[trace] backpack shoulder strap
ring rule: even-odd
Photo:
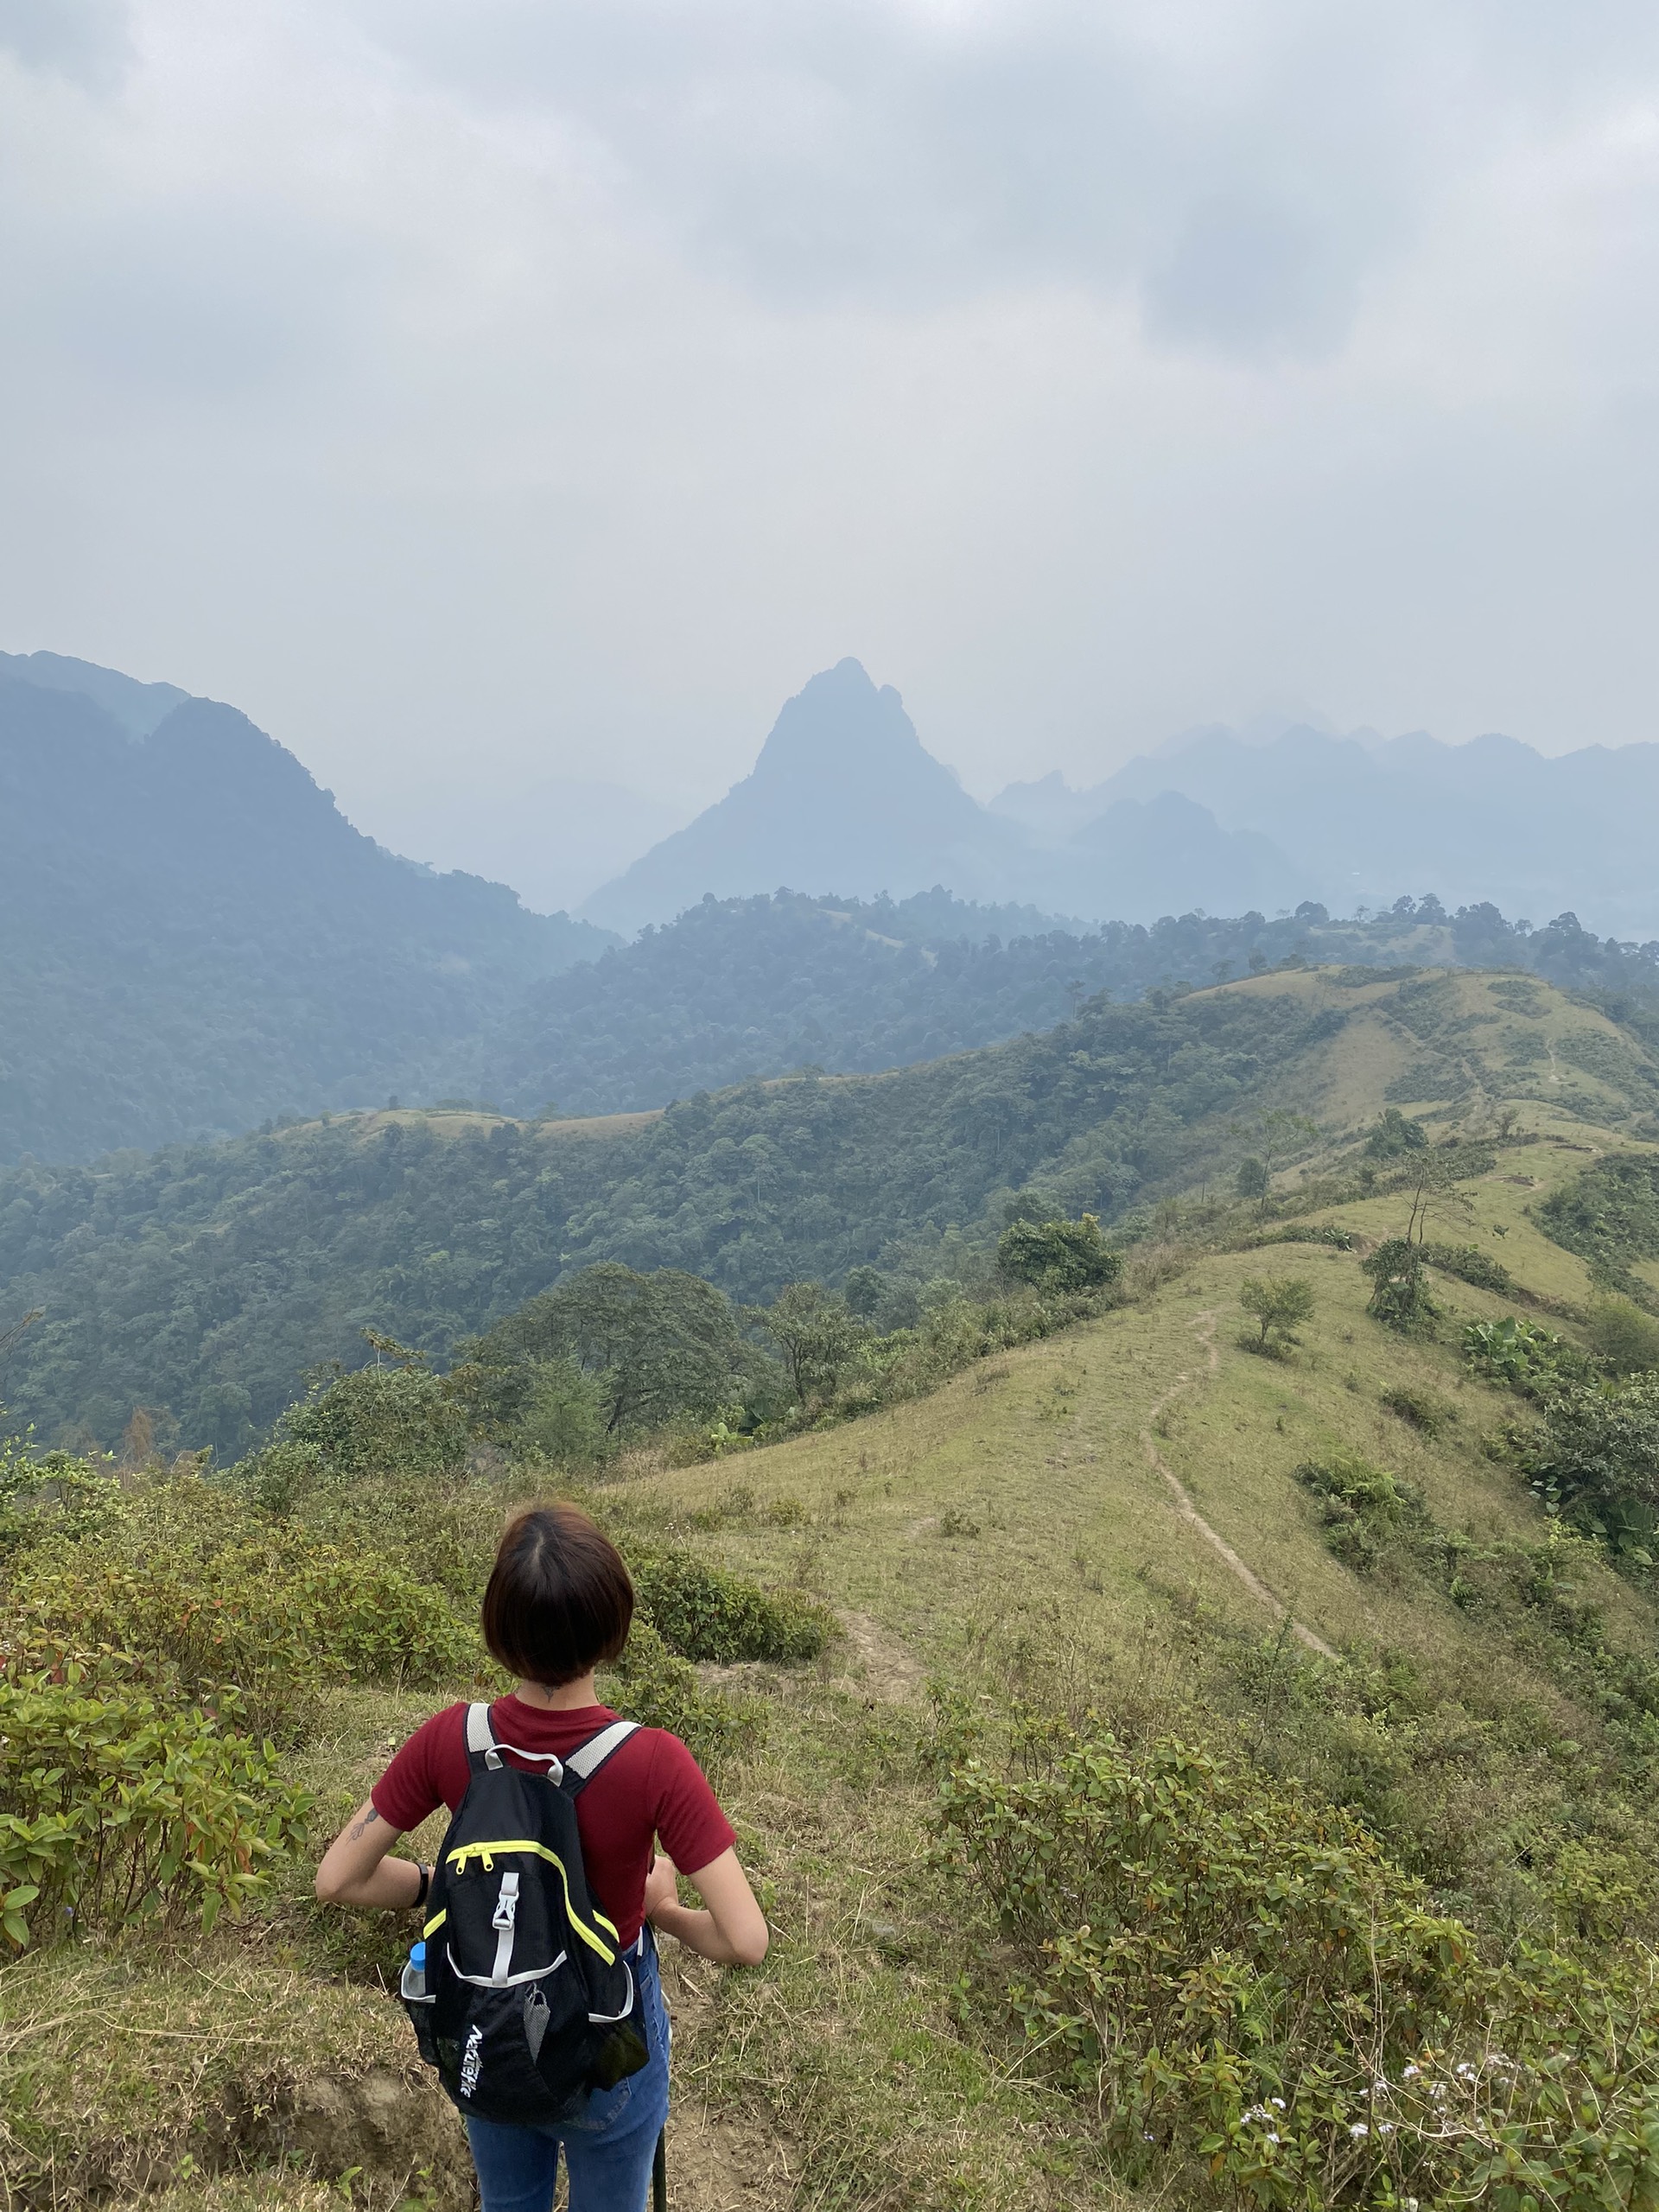
[[[563,1784],[568,1795],[576,1796],[641,1725],[631,1720],[618,1720],[608,1725],[572,1752],[563,1760]]]
[[[499,1769],[503,1764],[490,1722],[490,1705],[486,1702],[473,1702],[467,1707],[465,1729],[466,1745],[470,1764],[474,1774],[487,1769]]]

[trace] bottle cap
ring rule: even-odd
[[[410,1964],[416,1968],[424,1969],[426,1955],[426,1946],[423,1941],[417,1941],[411,1947],[410,1954]]]

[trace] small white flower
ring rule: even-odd
[[[1269,2103],[1278,2110],[1283,2112],[1286,2108],[1285,2101],[1282,2098],[1273,2097],[1268,2100]]]
[[[1370,2130],[1368,2125],[1362,2121],[1357,2121],[1350,2124],[1349,2133],[1351,2138],[1357,2139],[1368,2136]]]
[[[1421,2069],[1415,2063],[1408,2063],[1403,2070],[1402,2080],[1408,2081],[1415,2078],[1419,2075]],[[1411,2200],[1414,2204],[1415,2200]]]

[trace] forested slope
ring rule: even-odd
[[[200,699],[173,704],[148,734],[137,736],[86,695],[0,675],[0,807],[9,831],[0,899],[0,1157],[83,1158],[106,1148],[240,1131],[276,1112],[382,1103],[391,1092],[433,1097],[466,1083],[477,1034],[536,979],[606,946],[606,932],[524,910],[511,890],[470,877],[434,875],[385,851],[351,826],[296,760],[232,709]]]
[[[1097,993],[1131,1001],[1152,990],[1198,988],[1286,962],[1515,967],[1567,986],[1615,995],[1618,1015],[1659,1021],[1659,967],[1650,951],[1599,940],[1567,916],[1539,930],[1520,930],[1489,907],[1448,915],[1433,899],[1404,899],[1385,915],[1332,922],[1317,905],[1272,920],[1253,912],[1230,918],[1190,913],[1148,926],[1117,922],[1091,931],[1052,923],[1029,909],[974,906],[938,890],[899,901],[810,899],[788,891],[747,899],[702,900],[672,925],[536,984],[497,1025],[479,1058],[476,1095],[517,1115],[555,1103],[563,1112],[589,1115],[661,1106],[694,1092],[817,1065],[830,1072],[874,1071],[1003,1040],[1062,1020]]]
[[[16,1348],[0,1395],[49,1437],[78,1423],[111,1439],[137,1402],[169,1408],[187,1440],[232,1453],[270,1421],[319,1359],[360,1360],[366,1324],[436,1353],[570,1272],[601,1257],[701,1274],[739,1300],[765,1299],[801,1276],[838,1282],[853,1266],[873,1262],[919,1282],[951,1268],[959,1241],[987,1243],[1008,1192],[1035,1189],[1063,1211],[1115,1219],[1149,1193],[1230,1169],[1252,1144],[1251,1116],[1277,1107],[1351,1128],[1392,1101],[1479,1116],[1497,1098],[1535,1096],[1558,1113],[1636,1127],[1659,1105],[1659,1078],[1644,1046],[1592,1008],[1522,979],[1452,975],[1389,980],[1353,969],[1290,971],[1125,1007],[1095,1002],[1046,1033],[882,1075],[751,1084],[631,1121],[522,1123],[487,1116],[369,1115],[82,1168],[24,1166],[0,1177],[0,1326],[36,1306],[44,1313]]]

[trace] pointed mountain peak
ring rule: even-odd
[[[907,895],[949,878],[976,898],[997,896],[1019,834],[981,808],[947,767],[925,750],[895,688],[876,685],[859,661],[849,657],[813,677],[781,709],[751,773],[687,827],[661,842],[587,902],[583,914],[611,916],[622,929],[671,918],[709,893],[724,899],[781,885],[810,893]]]
[[[761,751],[750,780],[770,785],[775,780],[830,780],[844,786],[849,777],[890,774],[895,764],[926,761],[929,767],[944,773],[925,753],[895,688],[875,685],[859,660],[849,657],[811,677],[800,691],[785,703]]]

